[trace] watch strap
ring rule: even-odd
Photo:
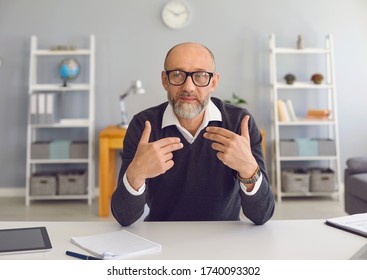
[[[252,176],[253,177],[248,178],[244,178],[240,177],[240,176],[237,172],[237,177],[241,183],[246,184],[252,184],[256,183],[259,178],[261,173],[260,172],[259,166],[257,166],[256,170]]]

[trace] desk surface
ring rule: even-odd
[[[293,259],[308,260],[323,260],[348,259],[367,242],[366,238],[324,225],[324,220],[272,220],[261,226],[256,226],[248,222],[138,222],[131,226],[124,229],[156,242],[162,245],[162,252],[144,256],[139,259],[156,259],[177,260],[182,259],[225,260],[234,259],[272,260],[276,259],[283,260]],[[48,230],[53,247],[52,251],[34,253],[5,255],[1,255],[0,259],[12,260],[17,259],[54,259],[59,260],[72,258],[64,254],[66,250],[84,253],[86,252],[70,242],[70,237],[101,233],[123,229],[116,222],[0,222],[0,228],[8,228],[34,226],[46,226]]]

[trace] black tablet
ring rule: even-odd
[[[4,229],[0,229],[0,254],[11,253],[19,253],[43,251],[51,249],[52,247],[47,231],[46,227],[30,227],[26,228],[20,228]]]

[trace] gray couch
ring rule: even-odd
[[[345,211],[349,214],[363,213],[367,212],[367,157],[355,157],[347,160],[347,167],[345,170],[344,185],[345,183]]]

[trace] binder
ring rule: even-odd
[[[54,118],[54,97],[54,93],[48,93],[46,96],[46,100],[45,117],[45,123],[50,124],[54,123],[55,119]]]
[[[47,123],[46,122],[46,94],[44,93],[38,93],[38,123],[43,124]]]
[[[30,97],[30,123],[33,124],[37,124],[39,120],[38,121],[37,100],[37,94],[31,94]]]

